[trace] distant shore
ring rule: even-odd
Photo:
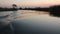
[[[19,9],[15,8],[0,8],[0,12],[3,11],[17,11]]]
[[[3,11],[11,11],[22,10],[31,10],[42,11],[46,11],[55,12],[59,12],[60,14],[60,5],[55,5],[57,6],[53,6],[42,8],[38,7],[32,8],[20,8],[22,7],[18,8],[4,8],[0,7],[0,12]]]

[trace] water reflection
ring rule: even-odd
[[[3,11],[5,12],[0,12],[0,28],[3,26],[8,26],[6,25],[10,24],[10,22],[14,21],[16,16],[16,11],[7,11],[9,12]]]
[[[11,21],[16,19],[19,18],[26,18],[39,16],[44,15],[42,16],[47,15],[60,17],[60,13],[56,13],[51,11],[50,12],[46,11],[48,12],[42,11],[38,11],[26,10],[20,10],[18,11],[14,11],[4,12],[0,12],[0,19],[4,19],[10,21],[11,19]]]
[[[15,18],[25,18],[34,17],[44,15],[49,15],[49,12],[45,12],[41,11],[42,12],[38,11],[36,11],[28,10],[30,11],[26,10],[22,10],[17,12],[18,14],[19,15]]]
[[[0,12],[0,26],[2,24],[2,25],[7,25],[7,24],[10,24],[10,28],[16,32],[18,33],[22,33],[23,32],[23,33],[27,33],[28,32],[28,33],[60,33],[60,18],[56,18],[56,17],[51,17],[51,14],[52,16],[58,15],[58,13],[53,13],[53,12],[45,12],[45,11],[19,10],[19,11]],[[11,24],[13,24],[13,27],[11,26]],[[10,24],[10,23],[12,23]],[[14,27],[14,28],[13,28]]]
[[[38,11],[34,11],[28,10],[30,11],[26,10],[22,10],[17,12],[18,14],[17,19],[16,17],[17,20],[13,22],[12,22],[14,26],[17,26],[13,28],[15,28],[15,32],[18,33],[22,34],[20,33],[24,34],[28,34],[26,33],[31,34],[29,33],[34,34],[40,33],[41,34],[41,33],[44,34],[46,33],[47,34],[51,34],[60,33],[60,24],[59,26],[60,22],[60,18],[52,17],[51,17],[49,12],[41,11],[42,12]]]
[[[60,17],[60,13],[56,12],[57,13],[53,12],[48,13],[51,15],[49,16]]]
[[[40,17],[42,16],[43,18],[43,16],[48,17],[53,16],[60,17],[60,13],[57,12],[56,14],[56,12],[48,11],[47,12],[43,11],[38,11],[26,10],[17,10],[19,11],[14,11],[4,12],[0,12],[0,22],[1,20],[4,21],[9,22],[14,20],[17,19],[22,19],[32,17],[37,17],[35,16]]]

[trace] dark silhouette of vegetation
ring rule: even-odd
[[[17,10],[17,5],[15,4],[12,5],[13,9],[13,10]]]
[[[20,8],[20,10],[32,10],[43,11],[49,11],[49,8],[43,8],[38,7],[34,8]]]
[[[15,4],[12,5],[14,9],[15,8],[18,6]]]
[[[23,8],[20,7],[19,9],[21,10]]]
[[[0,12],[3,11],[14,11],[18,10],[18,9],[16,4],[12,4],[12,8],[4,8],[0,7]]]
[[[51,6],[48,8],[49,7],[43,8],[38,7],[34,8],[20,8],[21,11],[21,9],[24,10],[32,10],[41,11],[45,11],[46,13],[46,11],[50,13],[51,16],[55,16],[60,17],[60,5],[53,5],[55,6]]]
[[[51,6],[49,12],[50,10],[50,15],[53,16],[55,16],[60,17],[60,5],[55,5],[57,6]]]
[[[60,5],[56,5],[48,7],[43,8],[39,7],[31,8],[21,8],[23,7],[17,8],[17,5],[16,4],[12,4],[12,8],[4,8],[0,7],[0,12],[3,11],[11,11],[22,10],[32,10],[41,11],[45,11],[50,12],[50,15],[57,16],[59,16],[60,18]]]
[[[38,7],[34,8],[20,8],[20,10],[32,10],[41,11],[45,11],[46,13],[46,11],[50,13],[51,16],[55,16],[60,17],[60,5],[56,5],[52,6],[43,8]]]

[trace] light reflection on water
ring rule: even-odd
[[[60,18],[55,17],[51,17],[48,12],[42,12],[36,11],[32,11],[24,10],[26,11],[22,10],[22,12],[18,12],[20,11],[16,12],[19,13],[16,19],[18,20],[14,21],[14,24],[15,22],[17,26],[15,27],[17,31],[19,32],[19,30],[23,32],[29,32],[29,30],[32,34],[32,32],[36,33],[37,32],[42,33],[40,32],[45,33],[55,33],[53,34],[58,33],[60,33]],[[17,23],[18,23],[18,24],[17,25]],[[17,27],[18,28],[16,28],[16,27]]]
[[[26,10],[19,10],[17,11],[7,11],[9,12],[5,11],[6,12],[0,12],[0,18],[1,16],[0,21],[6,21],[4,22],[8,23],[14,20],[19,19],[28,19],[32,18],[36,19],[34,18],[41,19],[41,17],[45,19],[50,18],[53,19],[51,18],[53,17],[49,16],[49,12],[39,11]],[[6,17],[4,16],[9,15]],[[2,17],[3,17],[3,18],[2,19]],[[47,17],[48,18],[46,18],[46,17]]]
[[[34,17],[44,15],[48,15],[50,13],[46,12],[45,12],[33,11],[29,10],[31,11],[25,10],[26,11],[22,10],[17,12],[18,14],[19,15],[15,18],[25,18]]]
[[[2,14],[0,14],[1,15],[4,16],[4,15],[10,15],[7,18],[1,18],[0,20],[5,21],[6,20],[6,23],[8,23],[8,21],[13,21],[13,23],[15,23],[20,26],[16,26],[16,28],[15,29],[17,29],[17,30],[21,29],[22,31],[24,31],[24,29],[27,31],[38,31],[39,30],[43,32],[60,33],[60,18],[52,17],[51,16],[50,17],[48,12],[43,12],[41,11],[40,13],[39,11],[31,11],[31,10],[20,10],[16,12],[13,12],[11,11],[11,12],[8,12],[8,14],[4,12],[1,12]],[[22,29],[20,28],[21,25]],[[3,15],[3,14],[5,14]],[[21,22],[23,22],[21,23]],[[14,20],[15,20],[15,21]],[[26,28],[26,29],[25,28]],[[35,30],[34,30],[35,29]]]

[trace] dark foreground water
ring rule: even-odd
[[[60,18],[56,17],[50,16],[49,12],[38,11],[24,10],[18,10],[20,11],[16,11],[12,12],[14,11],[6,12],[0,12],[0,33],[2,34],[6,34],[4,33],[9,34],[60,34]]]

